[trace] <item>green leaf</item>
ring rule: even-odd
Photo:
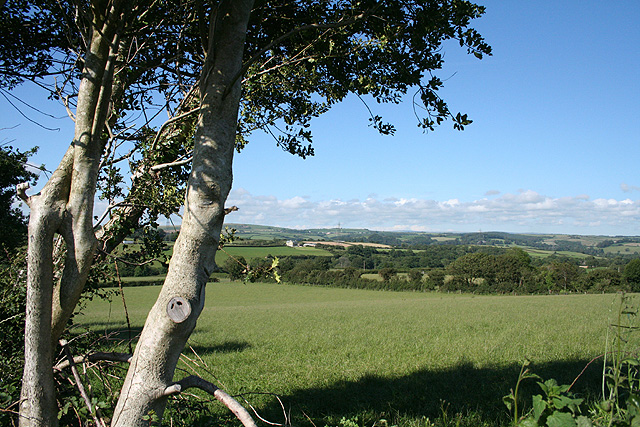
[[[636,407],[636,408],[640,409],[640,396],[634,393],[633,393],[628,397],[627,402],[627,407],[632,406]]]
[[[593,425],[592,421],[588,418],[584,416],[578,416],[576,419],[576,423],[577,427],[593,427]]]
[[[534,418],[537,423],[543,413],[547,407],[547,402],[543,399],[541,395],[534,395],[532,399],[533,400],[533,404]]]
[[[518,427],[539,427],[539,424],[533,418],[529,417],[526,418],[522,420],[518,423]]]
[[[570,408],[574,413],[578,406],[582,403],[583,399],[577,398],[573,398],[566,396],[559,396],[552,399],[553,404],[556,409]]]
[[[513,407],[514,399],[513,394],[509,394],[502,397],[503,402],[509,411],[511,411]]]
[[[626,364],[624,363],[634,366],[638,366],[640,365],[640,361],[636,358],[627,358],[621,361],[623,362],[620,363]]]
[[[547,427],[576,427],[577,425],[576,421],[570,413],[560,412],[556,411],[547,418]]]

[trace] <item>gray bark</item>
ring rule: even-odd
[[[94,19],[94,29],[87,54],[78,96],[74,140],[57,169],[40,194],[30,197],[27,202],[31,209],[28,234],[27,303],[25,326],[25,361],[20,404],[20,426],[56,426],[58,422],[52,370],[55,345],[76,305],[87,278],[97,243],[92,225],[93,207],[99,163],[104,147],[103,132],[108,113],[114,69],[115,54],[121,22],[120,7],[121,1],[117,0],[98,18]],[[66,248],[65,266],[59,281],[54,286],[53,255],[54,249],[53,240],[56,232],[63,237]]]
[[[133,357],[112,421],[112,426],[142,426],[146,424],[142,418],[152,411],[161,418],[165,408],[167,396],[165,390],[173,384],[174,372],[180,355],[204,306],[205,285],[215,266],[215,255],[224,218],[224,204],[232,184],[232,164],[235,145],[240,88],[239,81],[233,81],[233,77],[241,69],[246,31],[253,0],[221,2],[211,25],[207,58],[201,77],[201,108],[196,135],[192,169],[188,183],[184,215],[180,233],[175,245],[167,276],[159,297],[149,314]],[[174,312],[176,301],[188,304],[189,310]]]

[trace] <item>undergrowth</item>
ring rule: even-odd
[[[530,370],[528,360],[523,364],[514,389],[502,399],[513,416],[512,425],[518,427],[640,427],[640,375],[639,344],[638,305],[632,296],[620,294],[618,307],[615,313],[615,318],[609,326],[605,351],[603,355],[602,388],[600,398],[588,401],[573,392],[572,388],[578,378],[571,384],[560,386],[554,378],[544,380]],[[520,390],[523,380],[535,379],[542,393],[533,395],[530,409],[522,414],[520,407]]]

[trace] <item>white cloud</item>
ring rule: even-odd
[[[310,206],[307,201],[303,198],[299,196],[298,196],[282,201],[282,207],[288,209],[297,209],[304,208]]]
[[[371,195],[365,200],[354,199],[346,201],[338,199],[319,201],[298,197],[281,200],[273,196],[256,196],[243,189],[231,191],[228,204],[239,206],[239,211],[232,214],[227,218],[228,222],[261,224],[297,228],[322,227],[335,227],[339,222],[344,227],[358,227],[383,230],[441,231],[450,230],[465,231],[490,230],[520,232],[540,232],[636,235],[640,234],[640,200],[590,199],[585,195],[557,198],[543,195],[531,190],[523,190],[515,194],[506,193],[491,199],[484,198],[471,201],[462,201],[456,198],[442,201],[412,198],[389,198],[381,200]]]

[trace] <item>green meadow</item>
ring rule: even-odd
[[[513,296],[481,296],[429,293],[400,293],[272,284],[208,283],[206,306],[186,349],[178,376],[190,374],[192,370],[235,395],[241,395],[269,420],[282,423],[284,419],[278,396],[296,425],[337,425],[342,418],[356,420],[361,425],[380,425],[382,419],[401,425],[431,426],[432,421],[458,416],[461,425],[508,426],[508,414],[501,400],[515,384],[522,361],[531,359],[533,371],[545,378],[553,377],[562,383],[571,383],[592,360],[605,352],[607,326],[619,310],[616,295]],[[76,322],[96,332],[126,339],[128,335],[121,299],[116,295],[111,302],[91,301]],[[139,332],[149,309],[159,291],[159,287],[124,288],[134,336]],[[595,399],[600,391],[602,367],[598,362],[590,364],[577,381],[574,391]],[[210,410],[218,417],[227,417],[225,409],[213,403]],[[538,392],[534,383],[525,384],[525,393]]]
[[[239,246],[229,245],[216,252],[216,262],[219,266],[223,265],[227,258],[230,256],[236,257],[241,256],[248,260],[255,258],[264,258],[268,256],[273,256],[277,257],[284,256],[333,256],[330,252],[323,249],[312,247],[262,246]]]

